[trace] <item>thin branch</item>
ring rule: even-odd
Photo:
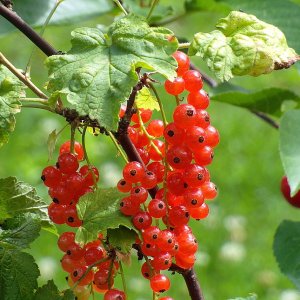
[[[8,69],[21,81],[27,86],[39,97],[43,99],[48,99],[48,97],[37,87],[22,73],[10,63],[10,62],[0,51],[0,64],[2,64]]]
[[[264,113],[259,111],[249,110],[250,111],[255,115],[261,119],[266,122],[274,128],[277,129],[279,129],[279,124],[267,115]]]
[[[58,53],[55,49],[38,34],[21,18],[14,12],[12,11],[8,8],[1,4],[0,7],[0,15],[1,15],[5,18],[18,29],[22,32],[36,45],[48,56],[54,55]]]
[[[51,108],[43,105],[33,104],[22,104],[21,107],[24,108],[34,108],[39,109],[46,110],[53,113],[57,113]]]
[[[191,43],[189,42],[185,43],[180,43],[179,42],[178,49],[188,49],[190,47]]]
[[[122,11],[125,15],[128,15],[128,13],[125,9],[122,4],[119,0],[113,0],[113,1]]]
[[[151,4],[151,6],[146,19],[149,20],[154,10],[154,9],[159,2],[159,0],[153,0]]]

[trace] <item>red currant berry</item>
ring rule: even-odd
[[[159,140],[154,140],[153,143],[155,146],[151,145],[153,144],[150,145],[148,150],[149,152],[150,159],[154,161],[161,161],[164,156],[165,152],[165,143]]]
[[[183,255],[177,254],[175,257],[176,263],[178,266],[184,269],[191,269],[194,265],[196,259],[194,254],[187,256],[188,255]]]
[[[66,182],[67,189],[71,192],[76,193],[80,190],[81,190],[84,185],[85,181],[83,177],[80,173],[76,172],[71,174],[67,177]]]
[[[76,260],[71,259],[69,255],[65,254],[62,258],[61,261],[61,265],[63,270],[69,273],[71,273],[74,269],[79,267],[84,266],[86,265],[84,259]]]
[[[137,152],[138,152],[144,164],[146,165],[148,164],[150,160],[150,156],[148,151],[144,148],[137,148]]]
[[[142,243],[141,248],[142,253],[147,256],[152,256],[152,257],[158,254],[160,251],[159,247],[157,245],[149,243]]]
[[[145,123],[146,123],[151,119],[152,115],[152,110],[148,109],[141,109],[143,108],[139,109],[141,118],[144,124]],[[133,114],[131,119],[132,121],[133,122],[139,124],[139,119],[137,113]]]
[[[79,260],[83,258],[85,252],[84,249],[77,244],[76,243],[72,243],[68,248],[66,252],[67,255],[73,260]]]
[[[182,104],[178,106],[175,108],[173,115],[174,122],[176,126],[183,129],[187,129],[195,125],[198,119],[196,110],[192,105],[188,104]]]
[[[66,207],[65,205],[60,205],[53,202],[48,206],[48,212],[49,218],[54,222],[52,223],[59,224],[64,224],[65,222],[64,209],[65,211]]]
[[[78,217],[76,206],[77,205],[68,205],[64,212],[66,223],[68,225],[72,227],[78,227],[82,225],[82,222]]]
[[[123,179],[120,179],[117,185],[117,188],[120,192],[125,193],[129,192],[132,188],[132,183],[130,183],[127,181]]]
[[[151,288],[153,291],[158,293],[159,292],[161,293],[167,291],[170,287],[170,280],[165,275],[161,274],[155,274],[150,280],[150,284]]]
[[[196,153],[194,153],[194,157],[195,161],[198,165],[205,166],[211,163],[213,159],[214,155],[213,150],[212,148],[208,146],[204,146],[203,148],[199,149],[200,150]]]
[[[162,182],[164,177],[164,173],[165,169],[163,164],[159,162],[152,162],[147,166],[147,170],[155,174],[157,181],[157,183],[161,183]]]
[[[123,175],[124,179],[130,183],[136,183],[141,181],[144,176],[144,169],[142,165],[138,162],[137,161],[133,161],[126,164],[123,170]]]
[[[156,274],[155,270],[154,270],[150,267],[148,262],[144,262],[141,268],[141,272],[144,278],[149,279],[155,274]]]
[[[198,126],[194,126],[190,128],[186,134],[186,142],[188,147],[194,152],[199,152],[201,148],[202,147],[206,145],[206,135],[205,130]]]
[[[197,220],[203,219],[207,217],[209,213],[209,208],[207,204],[205,203],[203,203],[200,207],[193,209],[191,209],[189,210],[190,214],[191,217]]]
[[[172,208],[169,212],[169,222],[177,226],[180,225],[184,225],[188,223],[190,216],[189,212],[185,206],[174,206],[176,207],[172,207]]]
[[[124,215],[128,216],[132,216],[136,214],[140,211],[140,205],[137,203],[132,201],[131,197],[126,197],[122,199],[120,203],[120,210]]]
[[[75,243],[75,233],[73,232],[65,232],[60,235],[60,236],[57,243],[58,243],[58,246],[61,251],[66,252],[71,244]]]
[[[161,230],[157,227],[155,226],[151,226],[145,229],[144,230],[142,234],[143,239],[145,243],[154,244],[154,246],[157,242],[159,237],[160,231]]]
[[[190,70],[185,73],[184,72],[183,78],[185,82],[185,89],[189,91],[190,92],[196,92],[203,88],[203,83],[201,73],[195,70]]]
[[[169,192],[177,196],[179,196],[183,194],[186,190],[188,187],[189,186],[185,183],[184,178],[182,173],[178,171],[174,171],[174,172],[169,173],[167,177],[167,187]]]
[[[62,173],[65,174],[71,174],[76,172],[79,166],[78,160],[77,159],[75,155],[71,153],[62,153],[58,158],[57,166]]]
[[[195,125],[203,128],[203,129],[207,128],[210,124],[210,117],[207,111],[202,109],[197,109],[196,119],[196,123]]]
[[[152,222],[152,218],[149,213],[145,212],[139,212],[133,216],[132,220],[133,224],[138,230],[145,229],[148,227],[150,227]]]
[[[217,188],[215,184],[209,181],[206,181],[201,187],[201,189],[203,193],[205,199],[212,200],[217,196]]]
[[[199,207],[203,204],[204,200],[204,197],[201,189],[199,188],[191,188],[185,193],[184,197],[185,205],[188,209],[190,208],[194,208]]]
[[[184,129],[180,128],[175,125],[175,123],[170,123],[165,127],[164,132],[164,137],[169,144],[172,145],[180,145],[184,142],[185,134],[185,133]]]
[[[147,200],[148,196],[148,192],[144,187],[140,186],[139,187],[135,187],[131,189],[130,195],[131,199],[134,203],[140,204],[145,202]]]
[[[192,154],[190,150],[186,147],[183,145],[177,145],[179,146],[174,146],[167,151],[167,156],[166,154],[167,161],[171,167],[175,168],[176,169],[182,169],[188,166],[190,163],[192,159]]]
[[[53,188],[49,188],[49,190],[48,192],[54,203],[58,204],[62,204],[69,205],[72,200],[74,196],[74,195],[71,190],[68,189],[65,185],[61,184]]]
[[[176,237],[174,235],[170,230],[166,229],[161,231],[159,236],[158,239],[157,244],[160,250],[163,251],[168,251],[172,250],[176,241]]]
[[[91,282],[93,281],[94,274],[92,270],[91,270],[86,274],[85,274],[87,270],[88,267],[86,266],[82,266],[74,269],[71,274],[71,278],[73,281],[74,282],[78,281],[81,277],[82,278],[78,284],[79,286],[83,286],[87,285]],[[82,276],[85,275],[84,277]]]
[[[99,269],[94,275],[94,284],[97,286],[101,286],[108,283],[109,275],[109,269]]]
[[[168,270],[172,263],[172,257],[170,253],[168,252],[160,252],[158,255],[154,256],[152,263],[152,267],[153,266],[155,270],[159,271],[160,270]]]
[[[155,174],[152,172],[148,170],[144,173],[144,176],[141,181],[142,186],[147,189],[151,189],[155,187],[157,183],[157,179]]]
[[[104,296],[104,300],[126,300],[126,296],[124,292],[117,289],[111,289],[107,291]]]
[[[61,171],[57,169],[58,168],[51,166],[49,166],[45,168],[44,169],[42,172],[42,174],[41,178],[46,186],[49,187],[56,187],[60,182],[62,178],[62,176]]]
[[[189,58],[185,53],[180,51],[176,51],[173,55],[173,56],[176,60],[178,65],[177,72],[178,76],[182,76],[183,74],[189,70],[190,63],[190,59]]]
[[[211,147],[214,147],[218,145],[220,140],[219,131],[218,133],[217,129],[212,126],[208,126],[205,130],[206,140],[206,144]]]
[[[205,91],[201,89],[193,93],[190,93],[187,98],[187,102],[192,105],[197,109],[205,109],[209,106],[210,102],[209,96],[208,95]]]
[[[191,164],[185,168],[184,175],[183,175],[186,182],[189,186],[190,187],[198,187],[200,186],[206,181],[207,177],[207,172],[208,172],[205,168],[200,166],[200,165],[195,164]]]
[[[95,247],[90,247],[86,250],[84,254],[84,258],[86,262],[87,265],[91,265],[100,260],[104,257],[106,256],[106,252],[104,248],[100,246],[93,246]]]
[[[81,167],[79,171],[81,175],[82,175],[84,179],[84,183],[88,186],[94,186],[99,180],[99,173],[98,169],[94,166],[91,166],[85,165]]]
[[[162,120],[156,119],[154,120],[152,120],[147,127],[147,131],[151,136],[156,137],[158,138],[162,136],[164,131],[164,124]]]
[[[82,146],[79,142],[75,141],[74,145],[74,149],[75,155],[78,161],[82,161],[84,158],[84,151]],[[59,153],[60,153],[60,155],[64,153],[70,153],[71,149],[71,141],[67,141],[61,145]]]
[[[290,186],[289,184],[286,176],[284,176],[281,181],[281,191],[284,197],[292,206],[300,208],[300,191],[295,195],[292,197],[291,198],[290,191]]]
[[[157,218],[161,218],[166,215],[166,206],[164,202],[164,201],[157,199],[153,199],[149,202],[148,209],[149,213],[151,217]]]
[[[164,85],[166,92],[172,95],[178,95],[184,91],[185,87],[185,83],[182,77],[176,77],[173,81],[167,80],[166,80]]]

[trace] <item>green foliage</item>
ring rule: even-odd
[[[132,248],[132,244],[135,243],[137,237],[137,233],[133,230],[123,226],[118,227],[120,228],[114,229],[109,229],[107,230],[107,234],[109,241],[110,245],[111,245],[119,251],[125,254],[129,253],[130,252]]]
[[[30,243],[34,241],[39,235],[41,227],[41,223],[39,219],[34,218],[29,214],[25,215],[22,215],[12,219],[5,220],[5,221],[0,228],[0,247],[7,249],[16,248],[28,248]]]
[[[48,58],[47,63],[49,70],[50,80],[47,89],[52,92],[59,91],[63,94],[67,94],[67,99],[81,115],[89,115],[91,119],[95,119],[108,130],[116,130],[118,122],[118,114],[120,106],[129,96],[133,86],[138,82],[138,76],[135,69],[141,67],[156,71],[168,78],[175,77],[176,61],[170,55],[177,49],[177,41],[175,37],[171,42],[167,39],[173,36],[172,32],[163,28],[150,28],[144,19],[133,15],[130,15],[116,21],[110,26],[107,34],[103,34],[100,30],[93,28],[81,28],[72,32],[72,49],[67,55],[58,55]]]
[[[6,250],[0,248],[0,291],[1,299],[6,300],[32,300],[34,291],[37,287],[37,279],[39,275],[39,271],[37,266],[33,258],[30,254],[26,253],[16,250]]]
[[[204,11],[202,10],[215,11],[227,13],[230,11],[230,6],[217,0],[205,0],[207,1],[199,0],[186,0],[185,7],[187,12],[195,12],[195,10]]]
[[[257,298],[258,297],[254,294],[251,295],[245,298],[240,298],[242,297],[231,299],[227,299],[230,300],[256,300]]]
[[[55,150],[57,140],[58,136],[56,129],[52,131],[49,135],[47,140],[48,152],[48,161],[50,161],[52,159],[53,153]]]
[[[284,34],[279,29],[274,26],[261,21],[252,15],[236,11],[232,11],[226,18],[220,19],[216,26],[217,30],[215,30],[210,33],[196,33],[189,49],[189,54],[199,56],[205,60],[208,66],[216,75],[222,81],[226,81],[235,76],[249,75],[256,76],[263,74],[269,73],[283,65],[288,64],[292,60],[296,59],[296,54],[294,50],[288,47]]]
[[[85,20],[106,13],[113,8],[112,1],[106,0],[85,0],[84,2],[80,1],[70,1],[66,0],[61,3],[51,20],[50,24],[60,25],[65,24],[73,24],[76,22]],[[14,0],[14,10],[28,23],[32,26],[42,26],[50,12],[56,4],[57,0],[39,1],[41,0]],[[0,35],[4,35],[16,29],[13,26],[3,18],[0,18]]]
[[[14,131],[16,121],[14,115],[20,112],[21,106],[19,99],[25,96],[25,86],[6,68],[0,64],[0,147],[7,143],[9,138],[9,134]]]
[[[144,108],[142,109],[158,110],[159,112],[160,108],[158,102],[155,96],[151,94],[150,90],[146,87],[143,87],[138,93],[136,97],[135,102],[136,105],[139,109]]]
[[[300,116],[300,110],[292,110],[285,113],[282,118],[280,125],[279,131],[280,135],[280,152],[281,158],[283,165],[291,190],[291,194],[292,196],[296,194],[300,187],[300,151],[299,153],[300,145],[300,134],[299,136],[300,128],[300,122],[299,124]]]
[[[273,249],[279,267],[284,274],[296,285],[299,290],[300,287],[300,258],[299,254],[300,248],[300,222],[296,222],[287,220],[284,220],[279,226],[276,232],[274,240]]]
[[[97,233],[105,231],[108,229],[113,229],[117,228],[122,225],[130,229],[134,229],[135,230],[131,222],[130,218],[125,216],[120,212],[119,207],[120,199],[125,196],[115,188],[110,188],[108,189],[99,189],[93,193],[89,193],[81,197],[77,205],[77,210],[79,218],[84,221],[83,222],[82,228],[76,236],[76,240],[82,243],[86,243],[94,239],[97,239]]]
[[[34,296],[33,300],[74,300],[75,297],[74,296],[71,290],[67,290],[62,293],[60,292],[59,291],[53,280],[49,280],[44,286],[38,288]]]
[[[282,108],[286,100],[287,101],[293,101],[294,107],[299,107],[300,97],[293,92],[289,90],[278,88],[268,88],[258,91],[250,91],[242,89],[237,89],[233,86],[228,84],[223,84],[229,87],[220,86],[214,89],[211,99],[217,101],[241,107],[249,109],[254,111],[258,111],[266,113],[272,115],[276,117],[280,117],[284,111]]]

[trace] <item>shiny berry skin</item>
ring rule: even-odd
[[[149,279],[155,274],[155,270],[152,270],[147,262],[144,262],[141,268],[141,272],[144,278]]]
[[[130,196],[133,202],[139,204],[143,203],[147,200],[148,196],[148,192],[144,187],[140,186],[132,188],[130,192]]]
[[[60,171],[64,174],[71,174],[76,172],[79,166],[78,160],[77,159],[75,155],[71,153],[62,153],[58,158],[57,166]]]
[[[81,226],[82,222],[78,217],[76,206],[77,205],[68,205],[64,212],[65,219],[66,224],[72,227],[77,227]]]
[[[74,243],[70,245],[69,246],[67,250],[66,253],[72,260],[79,260],[83,258],[85,252],[83,248],[79,245],[75,243]]]
[[[82,266],[74,269],[71,274],[71,278],[73,281],[74,282],[78,281],[85,273],[86,272],[88,267],[86,266]],[[86,274],[86,275],[78,284],[79,286],[83,286],[87,285],[92,281],[93,281],[94,274],[92,270]]]
[[[203,128],[203,129],[207,128],[210,124],[210,116],[206,110],[201,109],[197,109],[196,118],[196,123],[195,125]]]
[[[151,162],[147,167],[148,171],[149,171],[155,174],[157,181],[157,183],[161,183],[163,181],[164,175],[164,171],[165,169],[163,164],[159,162]]]
[[[182,145],[177,145],[179,146],[174,146],[168,150],[166,155],[167,161],[171,167],[175,168],[176,169],[182,169],[188,166],[190,163],[192,159],[192,152],[186,147]]]
[[[153,144],[157,147],[156,148],[152,145],[150,145],[148,150],[149,152],[150,159],[152,159],[154,161],[161,161],[163,156],[164,156],[165,152],[165,143],[163,141],[159,140],[153,140]],[[157,148],[159,151],[159,152],[155,149]]]
[[[151,119],[152,115],[152,110],[148,109],[139,109],[141,118],[144,124],[145,123],[146,123]],[[132,118],[132,122],[139,124],[139,119],[137,114],[133,114]]]
[[[76,260],[71,259],[69,255],[65,254],[62,258],[61,261],[61,265],[63,270],[69,273],[71,273],[74,269],[79,267],[84,266],[86,265],[84,259]]]
[[[162,136],[164,131],[164,124],[162,120],[156,119],[150,122],[147,127],[147,132],[152,136],[157,137],[157,138]]]
[[[140,211],[140,205],[132,200],[131,197],[126,197],[122,199],[120,203],[120,210],[124,215],[128,216],[132,216],[136,214]]]
[[[104,248],[100,246],[95,246],[87,249],[84,254],[84,258],[86,262],[87,265],[91,265],[100,260],[104,257],[106,256],[106,252]]]
[[[174,123],[172,122],[167,125],[164,130],[164,137],[168,144],[173,145],[178,145],[183,143],[185,137],[185,133],[184,129],[180,128]]]
[[[155,274],[150,280],[150,284],[151,288],[153,291],[158,293],[159,292],[161,293],[168,290],[170,287],[170,281],[167,276],[166,276],[162,274]]]
[[[291,198],[290,191],[290,187],[286,176],[283,176],[282,180],[281,181],[281,191],[283,195],[287,202],[288,202],[293,206],[299,208],[300,208],[300,191],[298,191],[296,195],[292,197]]]
[[[49,166],[43,169],[41,178],[46,186],[49,187],[56,187],[60,182],[62,178],[62,176],[61,171],[57,169],[58,168],[51,166]]]
[[[80,173],[76,172],[71,174],[67,177],[66,182],[67,189],[75,194],[76,193],[82,189],[85,185],[85,180],[83,176]]]
[[[120,179],[117,185],[117,188],[120,192],[125,193],[129,192],[132,188],[132,183],[130,183],[127,181],[123,179]]]
[[[173,234],[174,232],[175,236],[179,236],[183,234],[192,233],[192,229],[187,225],[178,225],[180,226],[176,226],[173,230]]]
[[[215,184],[209,181],[206,181],[201,187],[201,189],[203,193],[205,199],[212,200],[217,196],[218,192],[217,193],[217,188]]]
[[[186,182],[189,186],[190,187],[198,187],[202,185],[207,179],[207,173],[208,171],[203,167],[199,165],[195,164],[191,164],[185,168],[183,176]]]
[[[204,166],[208,165],[212,162],[214,155],[213,149],[212,148],[208,146],[203,146],[205,147],[199,148],[197,153],[194,153],[194,157],[195,161],[198,165]]]
[[[137,148],[137,152],[138,152],[144,164],[146,165],[148,164],[150,160],[150,156],[148,151],[144,148]]]
[[[134,145],[137,145],[139,136],[138,131],[136,130],[137,129],[131,126],[129,126],[127,132],[128,130],[128,135],[130,139]]]
[[[172,250],[176,241],[176,237],[175,236],[170,230],[166,229],[160,232],[157,243],[158,246],[161,251],[168,251]]]
[[[155,187],[157,183],[157,179],[155,174],[152,172],[148,170],[144,173],[144,175],[141,181],[142,186],[147,189],[151,189]]]
[[[144,175],[144,169],[142,165],[139,162],[133,161],[126,164],[123,170],[123,176],[125,180],[126,181],[130,183],[135,183],[140,182]]]
[[[187,224],[190,218],[190,216],[189,212],[185,206],[174,206],[169,212],[169,221],[173,224],[178,226],[179,225],[183,225]]]
[[[124,292],[120,290],[116,289],[111,289],[107,291],[104,296],[104,300],[126,300],[126,296]]]
[[[64,184],[61,184],[53,188],[49,188],[49,190],[48,192],[54,203],[61,204],[69,205],[72,200],[74,195]]]
[[[166,206],[164,202],[164,201],[157,199],[153,199],[149,202],[148,209],[150,216],[156,218],[161,218],[166,215]]]
[[[66,252],[71,244],[75,243],[75,233],[73,232],[65,232],[60,235],[60,236],[57,243],[60,250],[64,252]]]
[[[189,91],[190,92],[196,92],[203,88],[203,83],[201,73],[195,70],[190,70],[185,73],[184,72],[183,78],[185,82],[185,89]]]
[[[171,266],[172,262],[172,257],[170,253],[168,252],[160,252],[158,255],[154,256],[152,263],[151,263],[155,270],[159,271],[160,270],[166,270]]]
[[[189,209],[190,208],[194,208],[199,207],[203,204],[204,200],[204,197],[201,189],[199,188],[189,188],[185,194],[184,195],[185,206]]]
[[[204,203],[199,207],[194,209],[190,209],[189,212],[191,217],[197,220],[203,219],[207,217],[209,213],[209,208],[207,204],[205,203]]]
[[[159,247],[156,245],[149,243],[142,243],[141,248],[143,254],[149,256],[153,256],[157,255],[160,251]]]
[[[148,227],[150,227],[152,222],[152,218],[149,213],[145,212],[140,212],[136,214],[135,214],[132,219],[133,224],[138,230],[145,229]]]
[[[74,149],[75,155],[78,161],[82,161],[84,158],[84,151],[82,146],[79,142],[75,141],[74,145]],[[60,155],[64,153],[70,153],[71,145],[71,141],[66,141],[66,142],[62,144],[59,151]]]
[[[217,129],[210,125],[205,129],[206,140],[206,144],[211,147],[214,147],[218,145],[220,140],[219,131],[218,133]]]
[[[173,298],[166,296],[168,297],[159,298],[158,300],[175,300]]]
[[[167,183],[168,191],[177,196],[181,196],[186,190],[188,187],[189,186],[185,183],[184,178],[182,173],[178,171],[173,171],[175,172],[169,173],[167,179]]]
[[[182,77],[176,77],[173,81],[167,80],[166,80],[164,85],[165,89],[168,94],[175,95],[175,96],[180,94],[184,91],[185,87],[185,83]]]
[[[183,74],[189,70],[190,64],[190,60],[188,56],[183,52],[179,51],[176,51],[172,56],[174,57],[177,62],[178,66],[177,71],[178,76],[182,76]]]
[[[94,166],[83,165],[80,169],[79,171],[81,175],[82,175],[84,179],[84,183],[88,186],[92,186],[99,181],[99,173],[98,169]],[[93,175],[94,173],[94,177]],[[95,179],[95,183],[94,181]]]
[[[54,222],[52,223],[59,224],[64,224],[65,222],[65,218],[64,211],[66,208],[66,206],[64,205],[60,205],[53,202],[48,206],[48,212],[49,218]]]
[[[196,260],[195,256],[194,254],[190,255],[182,255],[179,254],[175,255],[176,264],[180,267],[184,269],[191,269],[193,267]]]
[[[192,105],[197,109],[205,109],[209,106],[210,102],[209,96],[208,95],[205,91],[201,89],[202,90],[196,90],[198,91],[189,94],[187,98],[187,102]]]
[[[108,283],[109,273],[109,269],[104,269],[102,268],[94,274],[94,284],[98,286],[101,286],[107,283]]]
[[[189,148],[194,152],[201,151],[199,150],[202,146],[203,148],[206,144],[206,133],[204,129],[198,126],[193,126],[187,131],[186,136],[186,143]]]
[[[192,105],[188,104],[181,104],[175,108],[173,115],[174,122],[176,126],[183,129],[187,129],[195,125],[198,119],[196,110]]]
[[[142,236],[144,241],[144,242],[152,244],[156,244],[158,240],[160,232],[160,229],[158,227],[154,226],[151,226],[143,230]]]

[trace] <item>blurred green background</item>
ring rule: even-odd
[[[221,300],[256,293],[259,300],[300,300],[300,295],[286,277],[280,273],[272,252],[272,242],[276,228],[283,219],[299,220],[300,215],[299,211],[288,205],[281,196],[279,188],[283,172],[278,151],[278,132],[249,112],[238,108],[218,103],[212,103],[209,109],[213,125],[219,129],[221,136],[221,143],[216,149],[214,162],[210,167],[212,178],[219,188],[219,197],[210,204],[211,213],[208,219],[198,222],[192,220],[191,224],[199,242],[198,260],[195,268],[199,277],[206,300]],[[0,149],[0,177],[14,176],[37,187],[40,196],[49,202],[46,189],[42,185],[40,179],[41,170],[48,164],[47,141],[49,133],[55,129],[60,130],[65,124],[63,119],[48,112],[24,108],[17,118],[16,130],[11,136],[9,144]],[[57,237],[43,230],[39,239],[33,243],[30,251],[36,259],[41,271],[40,283],[52,278],[61,289],[68,288],[65,279],[66,273],[62,272],[59,261],[62,255],[56,245]],[[87,139],[88,150],[91,160],[101,170],[101,186],[114,186],[121,176],[122,162],[110,140],[102,136],[95,137],[91,135]],[[295,67],[288,70],[277,72],[257,78],[245,77],[232,80],[234,83],[253,90],[269,87],[286,87],[300,94],[300,77]],[[219,12],[196,12],[167,25],[178,36],[190,39],[196,31],[212,31],[216,20],[225,15]],[[14,33],[0,39],[0,50],[19,68],[24,69],[32,50],[32,44],[20,33]],[[102,17],[70,26],[46,28],[45,38],[57,49],[67,51],[70,47],[70,33],[72,29],[82,26],[94,26],[98,24],[110,24],[112,17]],[[140,264],[133,254],[131,267],[125,267],[125,275],[128,283],[129,299],[142,300],[151,299],[152,295],[148,283],[140,274]],[[47,73],[43,63],[45,56],[40,51],[36,51],[32,68],[32,79],[42,88],[47,80]],[[179,275],[173,275],[171,291],[167,294],[177,299],[189,299],[185,284]],[[159,88],[169,119],[175,104],[174,99],[168,96]],[[69,130],[65,129],[59,140],[59,144],[69,138]],[[200,60],[196,59],[192,61],[203,70],[209,72]],[[121,287],[120,280],[115,285]]]

